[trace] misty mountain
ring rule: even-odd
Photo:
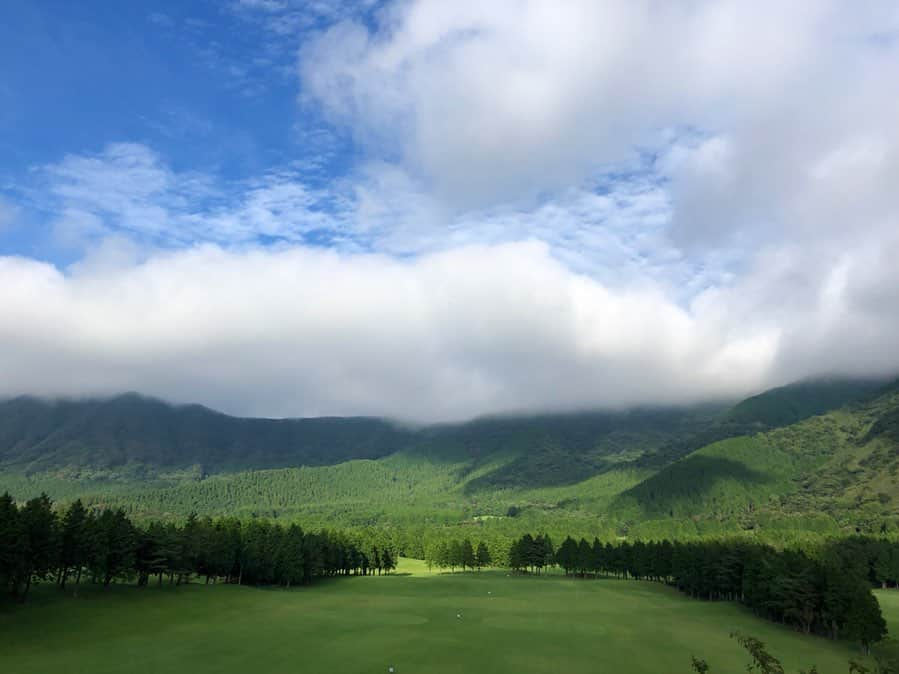
[[[444,459],[462,457],[482,461],[500,454],[512,457],[501,469],[483,476],[478,486],[525,484],[554,484],[580,481],[616,462],[639,461],[664,465],[712,441],[785,425],[865,397],[882,384],[869,381],[832,379],[802,382],[754,396],[734,406],[713,405],[486,418],[465,423],[406,428],[383,419],[352,417],[293,419],[238,418],[197,405],[176,405],[131,393],[103,399],[48,400],[25,396],[0,402],[0,465],[11,471],[32,473],[67,467],[109,468],[126,466],[165,470],[193,467],[203,474],[253,469],[337,464],[352,459],[374,459],[405,450]]]
[[[151,398],[131,393],[105,399],[69,400],[47,400],[31,397],[19,397],[0,404],[0,464],[35,471],[68,466],[110,467],[139,464],[161,468],[200,466],[203,473],[239,469],[334,463],[353,458],[377,458],[402,448],[410,435],[387,421],[367,418],[266,419],[232,417],[198,405],[176,406]]]

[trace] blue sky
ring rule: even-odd
[[[412,171],[396,159],[405,153],[395,137],[371,143],[367,130],[345,123],[306,91],[297,58],[304,46],[349,23],[378,32],[378,19],[392,7],[373,3],[226,2],[222,3],[134,3],[114,8],[107,3],[17,3],[3,29],[3,61],[12,65],[3,81],[2,176],[7,207],[17,206],[19,227],[7,228],[0,240],[0,253],[25,255],[66,266],[80,259],[84,243],[117,232],[158,246],[185,245],[199,242],[272,244],[286,240],[317,245],[341,245],[368,250],[386,248],[393,254],[407,255],[461,243],[550,237],[528,220],[572,186],[564,183],[546,191],[527,187],[523,193],[491,195],[460,207],[431,198],[426,172]],[[189,230],[181,224],[161,229],[123,221],[97,204],[77,204],[79,211],[101,216],[103,229],[79,225],[75,237],[59,217],[74,201],[58,199],[59,183],[79,181],[69,170],[64,181],[57,170],[65,163],[90,158],[112,163],[107,152],[118,145],[120,162],[144,161],[169,174],[173,182],[200,181],[203,188],[190,192],[185,210],[191,215],[211,215],[234,207],[252,191],[274,184],[300,186],[309,194],[298,201],[322,219],[321,228],[306,224],[278,229],[243,227],[240,235]],[[584,186],[591,192],[616,198],[616,184],[622,184],[624,207],[615,214],[625,218],[630,207],[642,218],[643,205],[629,203],[632,196],[650,191],[664,178],[651,172],[654,150],[615,158]],[[363,186],[367,194],[380,192],[373,222],[360,227],[346,222]],[[581,245],[564,245],[576,232],[552,233],[561,255],[596,273],[606,254],[598,250],[596,260],[574,259]],[[612,226],[588,234],[619,249],[626,245]],[[629,264],[642,264],[650,253],[638,248],[627,253]],[[652,194],[648,208],[664,209],[664,197]],[[92,183],[76,186],[94,196],[104,188]],[[429,221],[416,223],[414,233],[405,231],[409,218]],[[395,117],[387,135],[403,133]],[[140,158],[121,156],[126,145]],[[274,205],[289,208],[297,202],[287,200]]]
[[[110,143],[129,142],[152,148],[173,172],[199,171],[226,182],[246,180],[296,162],[314,162],[316,180],[345,173],[355,151],[352,144],[324,122],[314,106],[299,106],[295,54],[305,32],[319,29],[340,16],[340,7],[321,6],[321,15],[303,9],[301,18],[287,22],[297,27],[284,36],[269,25],[269,13],[235,3],[128,3],[113,5],[103,2],[10,3],[0,30],[0,57],[3,63],[0,151],[0,173],[9,201],[24,200],[35,172],[67,155],[95,155]],[[29,233],[12,233],[2,241],[2,253],[25,253],[64,263],[72,255],[54,248],[42,229],[45,213],[29,212]]]
[[[328,24],[339,15],[324,12],[320,18],[310,11],[289,35],[279,35],[266,25],[266,16],[236,3],[198,2],[185,3],[15,2],[6,5],[0,50],[5,66],[3,80],[3,170],[12,177],[35,165],[52,162],[62,154],[96,151],[111,139],[145,142],[164,154],[174,169],[205,167],[232,178],[246,177],[272,165],[319,154],[305,147],[304,134],[320,131],[326,126],[312,105],[300,110],[297,104],[296,52],[305,34]]]
[[[134,389],[171,399],[196,400],[236,413],[283,415],[366,413],[424,420],[460,418],[491,412],[658,403],[732,396],[822,372],[881,375],[899,368],[892,345],[899,318],[895,256],[899,254],[899,100],[899,10],[892,4],[698,2],[683,6],[641,2],[465,1],[230,0],[221,2],[9,2],[0,29],[0,343],[0,395],[108,393]]]

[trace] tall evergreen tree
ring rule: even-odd
[[[80,578],[83,567],[89,563],[91,551],[93,531],[91,526],[92,521],[81,500],[77,499],[71,505],[66,512],[62,520],[61,531],[62,542],[61,547],[59,577],[60,588],[65,589],[68,578],[72,571],[76,574],[76,585],[80,583]]]
[[[303,547],[304,539],[303,530],[295,524],[289,527],[282,538],[277,552],[276,571],[280,583],[289,586],[304,582],[304,564]]]
[[[24,530],[21,522],[18,508],[9,493],[4,493],[0,498],[0,591],[5,593],[16,594],[17,590],[17,584],[24,574],[26,565],[24,543]]]
[[[578,543],[577,550],[576,567],[580,575],[584,577],[592,565],[592,549],[589,543],[582,537]]]
[[[474,569],[476,563],[474,550],[471,541],[466,538],[461,543],[460,565],[464,568]]]
[[[382,555],[382,564],[386,573],[390,574],[389,573],[396,568],[397,563],[394,555],[389,548],[385,548]]]
[[[853,596],[848,606],[846,617],[846,626],[844,632],[845,637],[860,642],[866,655],[870,654],[870,649],[873,644],[881,640],[887,633],[886,625],[877,600],[870,591],[859,590]]]
[[[484,567],[488,567],[492,561],[489,549],[485,543],[482,540],[478,545],[475,555],[476,565],[479,570]]]
[[[448,564],[452,572],[454,572],[455,568],[462,565],[462,544],[457,540],[451,540],[448,546]]]
[[[448,568],[450,565],[450,555],[449,546],[446,541],[441,541],[436,545],[435,558],[435,562],[438,567],[442,569]]]
[[[563,542],[556,554],[556,559],[558,563],[564,570],[567,575],[571,573],[577,568],[578,560],[578,548],[577,544],[573,538],[568,536]]]
[[[93,550],[92,566],[95,574],[101,579],[104,586],[108,587],[117,576],[124,575],[133,569],[135,554],[135,539],[133,526],[126,516],[123,509],[103,511],[97,519],[97,544]]]
[[[24,536],[21,537],[24,563],[18,571],[24,575],[19,577],[16,584],[23,587],[22,600],[27,596],[33,579],[46,579],[58,566],[59,545],[58,522],[52,510],[51,501],[45,493],[28,501],[19,513],[19,520]]]
[[[161,584],[163,574],[167,568],[167,560],[169,556],[165,548],[167,540],[166,528],[157,522],[153,522],[147,529],[135,532],[136,545],[135,550],[135,569],[138,575],[138,585],[143,586],[148,585],[151,575],[158,575]]]

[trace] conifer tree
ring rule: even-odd
[[[388,548],[384,548],[382,555],[382,563],[385,573],[389,574],[390,572],[396,568],[396,562],[395,558],[393,554]]]
[[[491,563],[491,556],[487,545],[482,541],[478,544],[475,556],[476,564],[479,572],[481,568],[489,566]]]
[[[126,516],[123,509],[103,511],[96,520],[97,532],[97,544],[93,550],[92,564],[95,575],[102,580],[103,585],[108,587],[114,579],[133,568],[135,553],[135,539],[133,526]]]
[[[556,559],[558,563],[564,570],[567,576],[577,568],[577,559],[578,547],[574,539],[568,536],[563,542],[556,554]]]
[[[451,540],[448,546],[448,561],[451,572],[454,572],[455,568],[462,565],[462,544],[457,540]]]
[[[465,568],[474,569],[476,561],[475,558],[475,553],[471,541],[466,538],[461,542],[460,563],[464,571]]]
[[[5,593],[16,594],[17,590],[17,584],[25,573],[24,540],[24,532],[20,519],[19,510],[9,493],[4,493],[0,498],[0,591]]]
[[[92,534],[91,527],[92,521],[81,500],[78,499],[71,504],[63,518],[61,528],[62,543],[61,548],[59,576],[59,584],[61,588],[65,589],[69,574],[74,571],[77,579],[76,586],[80,581],[82,568],[88,564],[91,551],[91,542]]]
[[[21,599],[25,601],[33,579],[46,579],[58,566],[59,545],[58,522],[52,510],[50,498],[45,494],[28,501],[19,513],[19,521],[23,534],[20,538],[24,563],[18,570],[21,575],[16,582],[17,587],[24,587]]]

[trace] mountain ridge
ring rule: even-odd
[[[617,411],[606,410],[483,417],[466,422],[412,427],[384,418],[334,416],[278,419],[232,416],[198,404],[176,404],[133,392],[106,397],[72,398],[44,398],[23,395],[0,402],[0,465],[31,472],[69,466],[110,468],[134,463],[172,469],[198,465],[200,473],[337,463],[344,460],[377,458],[408,449],[455,454],[490,454],[508,450],[524,456],[526,452],[547,450],[588,470],[593,458],[612,454],[646,467],[663,466],[710,442],[785,425],[865,397],[883,384],[879,380],[829,379],[805,381],[767,391],[730,406],[712,403],[677,407],[638,407]],[[525,472],[529,467],[526,455],[517,468]],[[514,478],[514,467],[507,469],[506,482]]]
[[[244,420],[186,405],[188,418],[222,421],[236,436],[219,431],[198,437],[224,442],[215,452],[158,428],[153,441],[169,441],[168,453],[141,464],[156,444],[129,444],[129,434],[154,425],[150,412],[120,427],[110,426],[109,409],[135,412],[130,403],[144,404],[138,395],[70,418],[72,409],[23,405],[50,414],[19,418],[20,426],[10,424],[0,403],[0,443],[14,436],[23,442],[0,444],[0,487],[23,499],[44,491],[63,503],[77,497],[96,507],[123,506],[134,517],[184,518],[188,513],[285,518],[315,527],[399,526],[420,532],[422,526],[472,526],[509,535],[522,529],[590,535],[642,537],[716,535],[744,532],[768,536],[821,534],[856,528],[870,532],[899,523],[899,382],[846,380],[845,384],[804,382],[768,392],[774,400],[793,400],[788,417],[763,394],[735,417],[732,407],[660,409],[491,418],[460,424],[408,429],[370,418],[320,418],[308,420]],[[275,446],[271,454],[261,453],[259,439],[247,446],[246,433],[274,442],[284,438],[305,441],[301,446]],[[107,443],[97,460],[84,450],[92,436]],[[301,434],[256,433],[270,425],[304,429]],[[148,408],[169,415],[174,408],[161,402]],[[228,463],[248,446],[257,450]],[[171,448],[191,450],[176,456]],[[206,464],[190,463],[199,456]]]

